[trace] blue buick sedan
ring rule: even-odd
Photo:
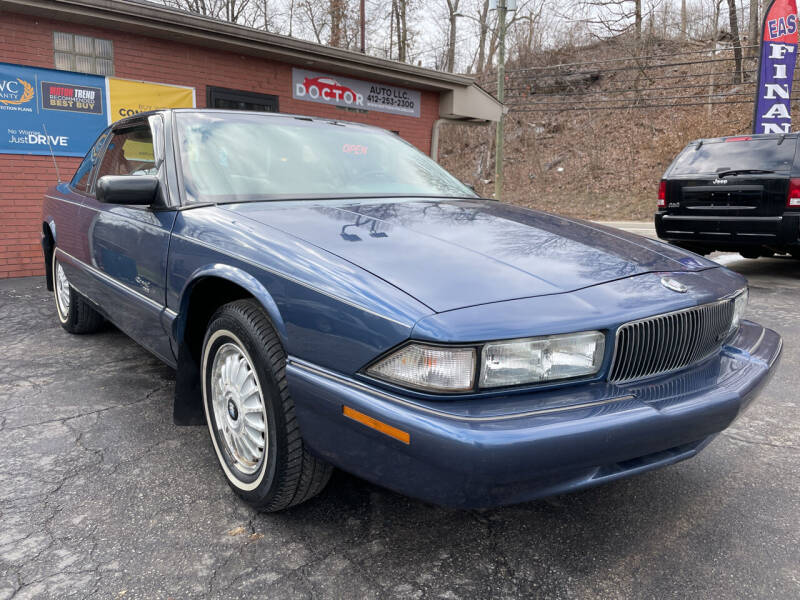
[[[174,411],[176,424],[206,424],[223,475],[242,500],[263,511],[276,511],[301,503],[323,490],[334,466],[390,489],[434,503],[464,507],[496,506],[579,489],[692,458],[744,411],[768,379],[781,353],[781,339],[775,332],[743,319],[749,291],[742,276],[678,248],[602,226],[483,199],[410,145],[389,132],[359,124],[300,116],[189,109],[148,113],[120,121],[101,135],[71,180],[49,190],[43,203],[42,238],[48,284],[62,328],[73,334],[95,332],[106,319],[177,371]]]

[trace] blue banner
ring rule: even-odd
[[[52,151],[54,155],[83,157],[102,130],[107,126],[108,120],[105,77],[0,63],[0,154],[15,154],[48,155]]]
[[[791,104],[790,99],[798,45],[798,22],[796,0],[773,0],[765,12],[762,34],[758,84],[753,123],[754,133],[789,133],[791,129]]]

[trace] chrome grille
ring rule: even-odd
[[[707,357],[719,349],[731,327],[734,311],[733,299],[713,303],[652,317],[624,324],[617,331],[615,353],[608,381],[616,383],[631,381],[675,370],[695,363]]]

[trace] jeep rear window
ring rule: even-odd
[[[754,139],[745,141],[719,142],[705,142],[701,144],[691,144],[679,155],[670,171],[670,175],[699,174],[713,174],[726,171],[739,170],[759,170],[785,172],[790,170],[794,159],[796,140],[792,138],[786,139],[780,144],[781,137],[764,139]]]

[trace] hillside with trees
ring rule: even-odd
[[[578,0],[555,3],[542,0],[519,0],[507,20],[505,179],[504,200],[559,213],[594,218],[648,218],[653,212],[658,180],[673,157],[691,140],[750,131],[757,65],[757,43],[765,2],[744,0]],[[433,0],[425,5],[417,0],[365,0],[364,49],[368,54],[443,70],[472,74],[489,93],[497,93],[498,19],[488,0]],[[359,0],[160,0],[170,6],[272,32],[357,51],[361,48]],[[494,128],[447,124],[442,130],[439,159],[443,165],[488,197],[494,192]]]

